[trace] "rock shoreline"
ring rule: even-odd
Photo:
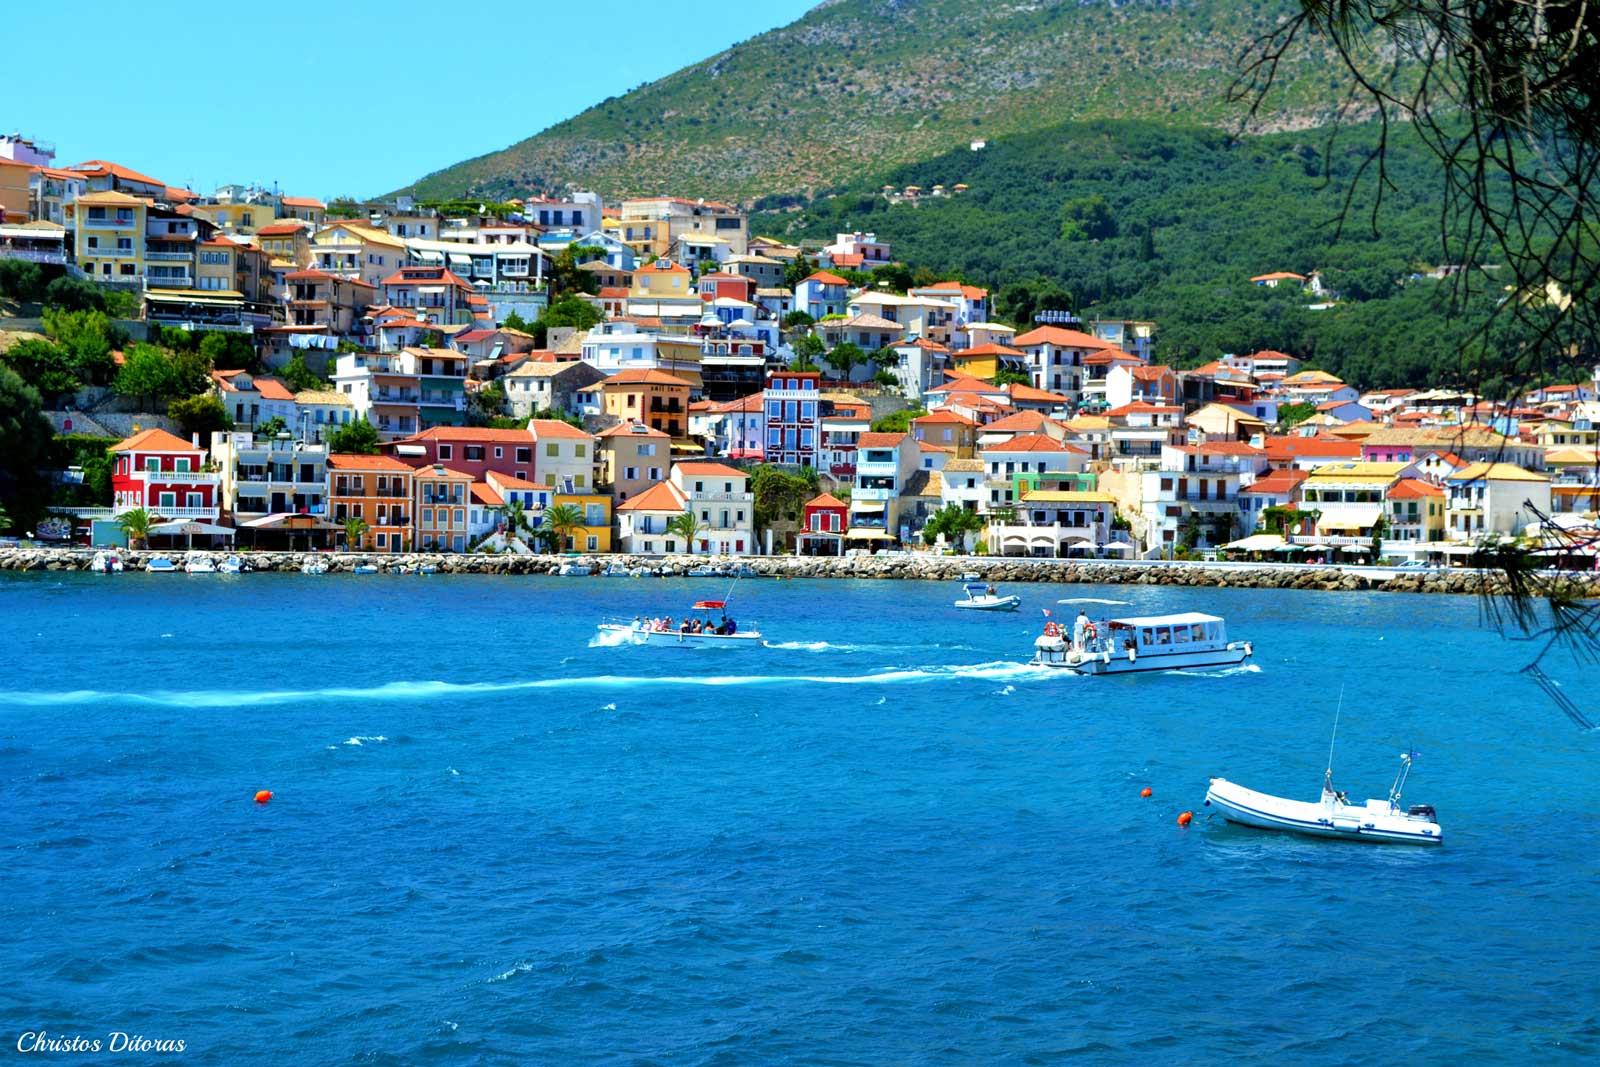
[[[744,565],[755,577],[878,580],[956,581],[968,573],[996,583],[1136,584],[1244,588],[1480,594],[1499,591],[1500,578],[1469,571],[1427,571],[1414,574],[1374,575],[1337,568],[1217,567],[1200,564],[1040,560],[1016,558],[920,556],[710,558],[702,556],[636,556],[620,554],[581,556],[396,553],[240,552],[252,572],[298,572],[308,560],[324,563],[330,574],[347,573],[362,565],[378,566],[384,574],[395,568],[432,567],[437,574],[553,575],[574,564],[584,565],[593,576],[614,565],[630,570],[642,568],[668,576],[684,576],[695,567]],[[87,571],[96,551],[78,548],[17,548],[0,549],[0,571]],[[154,555],[181,561],[183,552],[122,552],[127,571],[141,571]],[[1571,580],[1581,595],[1600,596],[1600,576],[1576,573]],[[211,553],[218,560],[227,553]]]

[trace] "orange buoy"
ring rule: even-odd
[[[1177,824],[1181,827],[1187,827],[1192,820],[1194,814],[1190,811],[1184,811],[1177,816]]]
[[[271,801],[273,795],[270,790],[260,790],[255,794],[254,799],[257,804],[266,804]]]
[[[1141,790],[1139,795],[1144,798],[1148,798],[1152,796],[1152,790],[1150,787],[1146,787]]]

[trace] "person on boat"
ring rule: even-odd
[[[691,628],[690,621],[686,618],[680,625],[679,631],[681,635],[691,632]]]
[[[993,597],[997,592],[996,588],[992,583],[986,587],[986,595]]]
[[[737,631],[737,627],[735,622],[732,618],[728,618],[725,620],[726,626],[726,635],[730,636],[735,634]]]
[[[1075,650],[1083,652],[1086,632],[1090,624],[1085,611],[1081,609],[1074,623],[1073,632],[1073,645]]]

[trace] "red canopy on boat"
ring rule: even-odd
[[[725,606],[725,601],[717,600],[713,601],[707,600],[694,603],[694,609],[723,609]]]

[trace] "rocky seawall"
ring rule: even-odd
[[[611,567],[669,577],[686,576],[695,568],[743,566],[753,577],[834,579],[956,581],[968,574],[995,583],[1055,583],[1164,585],[1344,591],[1368,590],[1479,595],[1500,590],[1499,577],[1466,570],[1388,574],[1328,567],[1286,567],[1136,562],[1125,563],[973,557],[912,556],[715,558],[682,556],[658,557],[615,555],[573,557],[471,554],[250,552],[238,554],[252,572],[298,572],[312,560],[326,566],[328,573],[348,573],[360,566],[375,566],[384,574],[430,568],[437,574],[596,576]],[[0,571],[87,571],[96,552],[83,549],[20,547],[0,549]],[[184,552],[122,552],[127,571],[143,571],[148,560],[159,555],[181,564]],[[1578,574],[1571,579],[1577,596],[1600,596],[1600,575]],[[227,553],[211,553],[219,561]]]

